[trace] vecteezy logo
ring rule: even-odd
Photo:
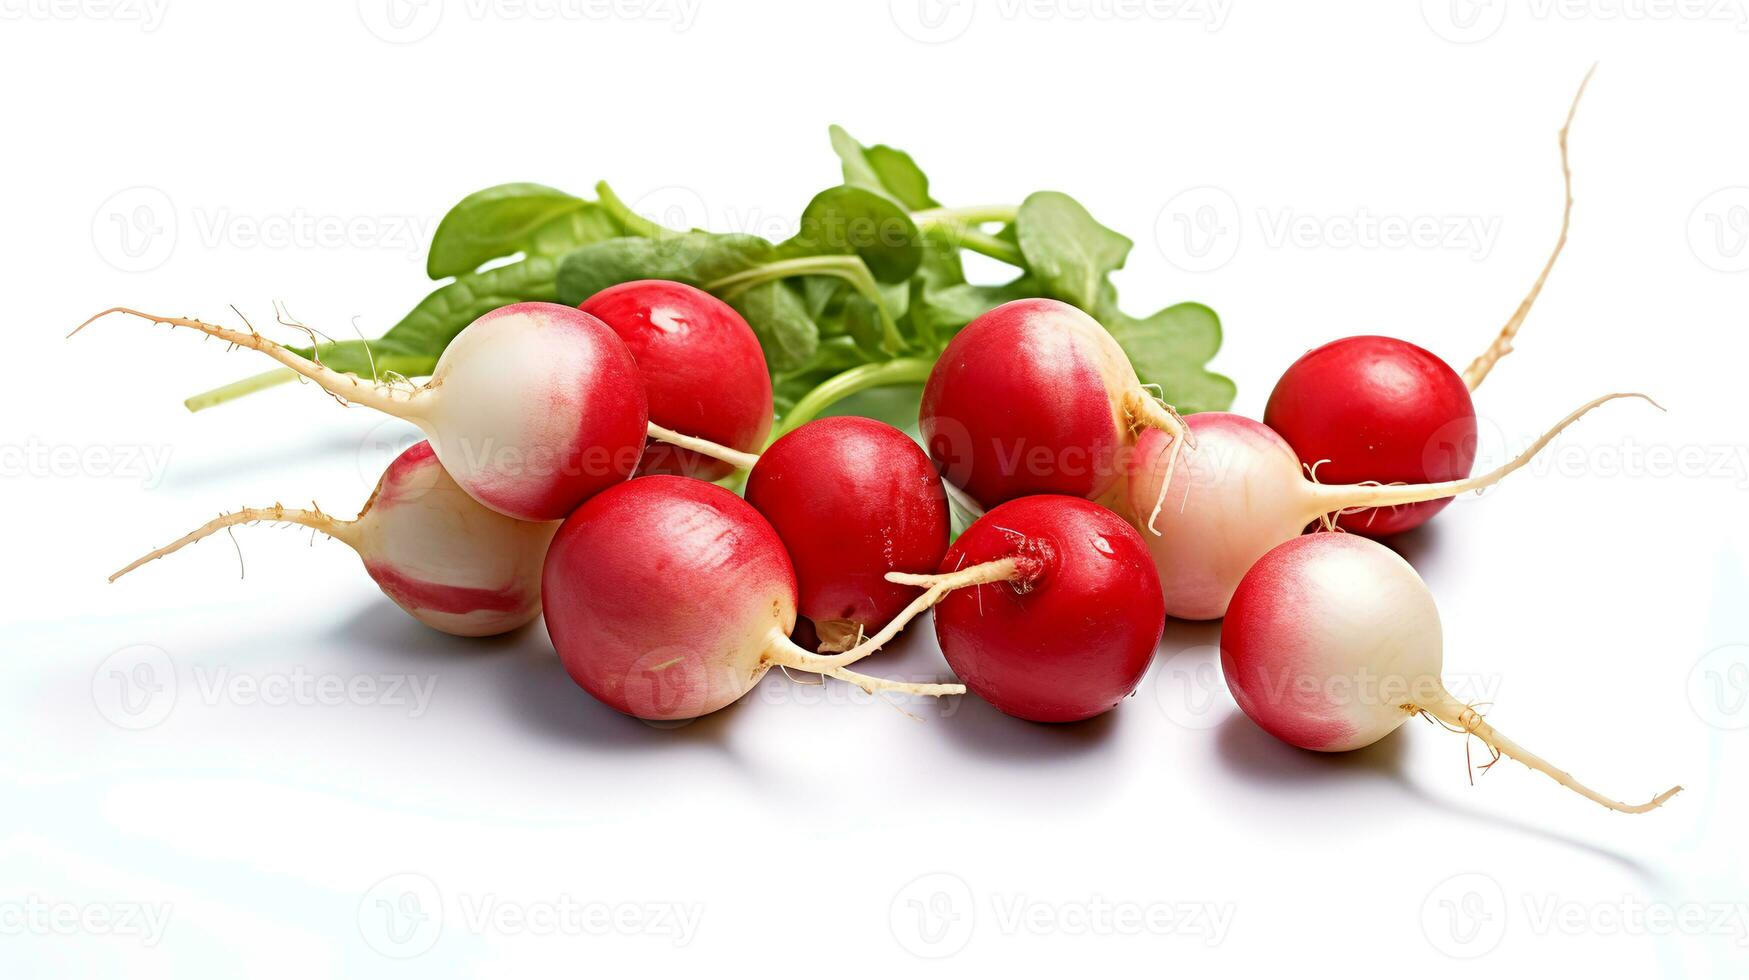
[[[1749,727],[1749,644],[1730,644],[1713,649],[1701,658],[1690,671],[1687,683],[1689,700],[1694,711],[1707,725],[1726,730],[1741,730]]]
[[[177,216],[174,203],[166,192],[156,187],[136,186],[118,191],[100,204],[94,213],[91,224],[92,241],[100,257],[111,266],[123,272],[147,272],[162,266],[175,250],[177,238]]]
[[[167,652],[153,645],[137,644],[120,649],[110,654],[99,664],[92,677],[92,693],[94,705],[104,718],[121,728],[135,730],[150,728],[160,723],[171,713],[177,699],[177,677],[174,664]]]
[[[1444,880],[1428,892],[1421,910],[1421,924],[1424,935],[1433,947],[1448,956],[1459,959],[1472,959],[1485,955],[1497,947],[1504,935],[1507,920],[1505,894],[1499,883],[1487,874],[1470,872],[1458,874]]]
[[[908,37],[921,43],[932,44],[946,43],[962,36],[970,27],[976,11],[976,0],[889,0],[890,15],[896,27]]]
[[[1231,260],[1237,252],[1241,237],[1241,219],[1237,201],[1223,189],[1212,186],[1201,186],[1182,191],[1169,200],[1159,213],[1155,225],[1156,243],[1167,261],[1183,271],[1204,272],[1216,270]]]
[[[396,44],[411,44],[427,38],[437,29],[443,14],[443,0],[358,0],[358,9],[361,20],[367,29],[379,39]]]
[[[1706,266],[1717,271],[1733,273],[1749,270],[1749,187],[1735,186],[1717,190],[1700,201],[1691,212],[1687,225],[1687,237],[1691,251]]]
[[[1421,9],[1424,20],[1437,35],[1450,42],[1464,44],[1479,42],[1493,36],[1505,21],[1507,4],[1506,0],[1422,0]]]
[[[441,894],[434,881],[425,875],[414,873],[399,873],[382,879],[368,890],[360,902],[357,913],[360,933],[370,947],[387,958],[404,959],[419,956],[433,947],[442,933],[443,913]]]
[[[1154,673],[1154,690],[1157,702],[1168,719],[1187,729],[1202,730],[1214,727],[1227,716],[1227,712],[1219,710],[1223,702],[1224,681],[1218,665],[1219,647],[1203,646],[1185,650],[1163,662]]]
[[[889,925],[894,938],[902,948],[921,958],[937,959],[952,956],[964,948],[971,938],[975,924],[975,904],[970,886],[959,876],[944,871],[918,876],[896,892],[889,908]]]

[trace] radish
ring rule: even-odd
[[[1573,201],[1567,143],[1571,123],[1591,72],[1586,73],[1558,136],[1566,200],[1557,241],[1538,278],[1490,347],[1460,375],[1438,357],[1414,344],[1384,336],[1357,336],[1337,340],[1310,351],[1289,367],[1270,394],[1263,420],[1291,446],[1305,465],[1318,467],[1319,477],[1333,483],[1384,482],[1427,483],[1461,479],[1471,472],[1477,449],[1476,417],[1471,395],[1499,359],[1512,351],[1512,343],[1566,244]],[[1337,516],[1340,527],[1372,536],[1386,536],[1420,526],[1450,502],[1447,498],[1391,507],[1388,511],[1366,508]]]
[[[443,467],[469,495],[492,510],[513,518],[538,522],[563,518],[594,493],[628,478],[636,466],[649,430],[643,384],[631,355],[614,332],[588,313],[558,304],[531,302],[502,307],[478,318],[454,338],[436,365],[431,381],[413,388],[394,387],[343,374],[306,359],[251,330],[240,331],[185,318],[155,316],[122,307],[102,312],[79,327],[112,312],[128,313],[163,325],[187,327],[231,344],[263,352],[345,402],[359,404],[414,423],[428,436]]]
[[[1000,305],[967,324],[949,343],[929,376],[922,398],[920,425],[927,449],[946,480],[961,487],[985,509],[1025,495],[1060,494],[1121,505],[1123,476],[1136,427],[1150,427],[1175,436],[1173,458],[1191,436],[1178,415],[1143,388],[1121,346],[1096,320],[1071,305],[1048,299],[1023,299]]]
[[[944,656],[966,687],[1008,715],[1039,722],[1075,722],[1107,712],[1135,690],[1151,661],[1165,624],[1159,580],[1141,535],[1116,513],[1082,498],[1054,495],[1017,498],[994,508],[968,528],[945,555],[937,575],[890,573],[889,580],[931,589],[897,624],[921,606],[935,600],[935,629]]]
[[[675,430],[744,452],[755,452],[763,446],[774,421],[772,384],[760,343],[743,317],[724,301],[691,285],[664,280],[639,280],[608,287],[583,302],[579,309],[600,319],[624,341],[642,373],[651,421],[668,430]],[[638,465],[637,474],[670,473],[717,481],[734,470],[731,464],[652,440]]]
[[[1604,402],[1623,397],[1651,398],[1636,394],[1609,394],[1575,410],[1513,460],[1488,473],[1464,479],[1418,485],[1322,484],[1307,478],[1291,447],[1265,424],[1231,413],[1197,413],[1185,418],[1199,445],[1174,472],[1168,435],[1158,431],[1145,431],[1139,438],[1128,486],[1133,510],[1139,515],[1152,503],[1161,533],[1144,536],[1160,574],[1168,616],[1203,621],[1224,615],[1233,591],[1254,562],[1275,547],[1301,534],[1309,524],[1355,508],[1391,506],[1444,498],[1489,487],[1524,465],[1575,420]]]
[[[283,507],[247,508],[217,518],[171,544],[151,552],[110,576],[111,582],[149,562],[175,552],[218,531],[253,522],[295,524],[313,529],[353,548],[383,592],[413,618],[443,632],[461,636],[489,636],[511,631],[533,620],[540,612],[540,574],[547,546],[559,526],[557,522],[533,523],[512,519],[485,508],[465,493],[440,465],[429,442],[419,442],[392,460],[356,520],[338,520],[316,508],[307,510]]]
[[[887,572],[937,568],[949,544],[950,525],[947,498],[933,464],[916,442],[894,427],[872,419],[844,416],[812,421],[779,438],[757,460],[746,483],[746,500],[772,524],[793,562],[799,587],[798,613],[811,621],[824,650],[844,651],[893,620],[920,592],[918,588],[886,581]]]
[[[1677,786],[1640,805],[1623,804],[1596,793],[1496,731],[1474,708],[1459,701],[1442,685],[1442,626],[1432,596],[1411,565],[1384,545],[1354,535],[1315,532],[1279,545],[1257,562],[1240,583],[1221,631],[1221,663],[1229,687],[1243,712],[1276,738],[1304,749],[1333,752],[1353,750],[1378,742],[1414,715],[1425,714],[1453,730],[1477,737],[1498,757],[1511,757],[1612,810],[1637,814],[1656,808],[1682,789]]]
[[[659,474],[620,484],[590,499],[562,524],[547,553],[542,580],[545,622],[565,669],[582,688],[614,709],[647,720],[676,720],[706,715],[740,699],[773,665],[822,674],[857,684],[865,690],[941,696],[965,692],[959,684],[912,684],[870,677],[844,669],[898,632],[896,627],[850,651],[829,658],[803,649],[789,639],[797,617],[797,582],[789,557],[773,527],[741,498],[711,483]]]

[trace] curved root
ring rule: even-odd
[[[1545,284],[1556,261],[1563,251],[1567,241],[1573,204],[1571,171],[1568,154],[1568,135],[1581,98],[1596,68],[1594,63],[1584,77],[1574,97],[1563,125],[1558,135],[1565,199],[1559,234],[1556,243],[1541,272],[1531,288],[1491,345],[1464,369],[1462,376],[1468,389],[1474,391],[1483,381],[1496,362],[1513,351],[1512,342]]]
[[[1425,712],[1449,728],[1476,737],[1498,756],[1508,757],[1550,777],[1562,785],[1611,810],[1626,813],[1643,813],[1657,808],[1681,791],[1682,786],[1675,786],[1641,804],[1626,804],[1606,797],[1573,779],[1567,772],[1558,769],[1495,730],[1473,707],[1463,704],[1441,689],[1441,696],[1428,705],[1412,705],[1414,710]]]

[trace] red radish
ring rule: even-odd
[[[1122,505],[1122,477],[1136,427],[1149,427],[1183,437],[1187,432],[1181,419],[1143,388],[1122,348],[1098,322],[1074,306],[1048,299],[1024,299],[1001,305],[972,321],[950,341],[928,379],[922,398],[920,425],[925,444],[945,479],[961,487],[986,510],[1014,498],[1037,494],[1060,494]]]
[[[103,313],[124,312],[166,325],[187,327],[237,346],[261,351],[346,402],[360,404],[416,424],[428,436],[443,467],[472,498],[503,515],[531,522],[562,519],[584,500],[608,486],[624,481],[635,468],[649,430],[643,384],[631,355],[615,333],[591,315],[558,303],[517,303],[482,315],[454,338],[437,363],[429,383],[411,388],[393,387],[330,370],[250,331],[241,331],[183,318],[154,316],[119,307]]]
[[[687,284],[663,280],[638,280],[609,287],[584,300],[579,309],[600,319],[624,341],[643,375],[651,423],[745,452],[756,452],[763,446],[774,421],[772,385],[764,356],[754,332],[738,312],[711,294]],[[717,481],[734,470],[731,464],[652,440],[638,465],[637,474],[670,473]]]
[[[912,439],[890,425],[867,418],[845,416],[814,420],[781,437],[759,457],[746,484],[745,499],[771,523],[793,561],[799,588],[799,613],[811,621],[824,650],[846,650],[887,624],[921,593],[918,588],[887,582],[886,572],[937,568],[949,544],[950,524],[946,494],[930,459]]]
[[[963,694],[959,684],[910,684],[869,677],[843,668],[879,646],[875,640],[830,659],[800,648],[788,639],[796,624],[797,585],[792,565],[776,532],[747,502],[712,483],[658,474],[624,483],[593,497],[564,522],[548,551],[542,581],[545,619],[557,652],[570,676],[590,694],[619,711],[651,721],[692,718],[718,710],[743,697],[772,666],[780,666],[840,678],[871,692],[885,690],[921,695]]]
[[[1150,664],[1163,629],[1165,615],[1158,578],[1141,535],[1116,513],[1079,497],[1047,495],[1019,498],[996,507],[967,529],[943,558],[940,575],[889,574],[890,580],[932,588],[924,600],[943,592],[935,609],[936,634],[949,664],[969,689],[1007,714],[1036,722],[1071,722],[1103,714],[1133,692]]]
[[[1496,731],[1474,708],[1457,700],[1442,683],[1442,638],[1440,620],[1432,596],[1412,567],[1389,548],[1355,535],[1314,532],[1279,545],[1257,562],[1240,583],[1221,631],[1221,661],[1228,685],[1243,712],[1276,738],[1301,748],[1334,752],[1361,748],[1382,739],[1414,715],[1427,714],[1450,729],[1478,737],[1497,756],[1511,757],[1612,810],[1634,813],[1652,810],[1681,790],[1677,786],[1640,805],[1626,805],[1598,794]]]
[[[1651,398],[1636,394],[1608,394],[1575,410],[1513,460],[1491,472],[1465,479],[1418,485],[1321,484],[1307,478],[1291,448],[1267,425],[1230,413],[1200,413],[1185,417],[1199,444],[1173,472],[1167,435],[1153,430],[1141,434],[1129,481],[1130,502],[1137,515],[1165,500],[1157,515],[1160,534],[1144,536],[1160,573],[1168,616],[1205,621],[1223,616],[1236,586],[1255,561],[1280,544],[1298,536],[1311,523],[1355,508],[1392,506],[1449,497],[1489,487],[1521,467],[1572,423],[1603,402],[1625,397]],[[1166,473],[1172,478],[1161,494]]]
[[[391,462],[356,520],[338,520],[318,509],[302,510],[283,507],[247,508],[220,517],[161,549],[155,550],[110,576],[111,581],[223,529],[256,522],[287,523],[311,528],[353,548],[383,592],[415,619],[443,632],[461,636],[491,636],[513,630],[533,620],[540,612],[540,573],[548,544],[558,527],[558,522],[534,523],[512,519],[485,508],[465,494],[439,463],[429,443],[420,441]]]
[[[1470,474],[1477,450],[1475,412],[1470,395],[1499,359],[1512,351],[1512,343],[1566,244],[1573,202],[1567,144],[1570,127],[1590,71],[1578,90],[1558,138],[1566,199],[1558,239],[1538,278],[1488,350],[1470,364],[1462,377],[1440,358],[1413,344],[1383,336],[1357,336],[1334,341],[1310,351],[1288,368],[1270,395],[1263,420],[1293,448],[1301,462],[1317,469],[1318,479],[1333,483],[1433,483],[1459,479]],[[1343,528],[1372,536],[1395,534],[1422,525],[1449,502],[1449,498],[1377,510],[1371,507],[1340,515],[1336,521]]]

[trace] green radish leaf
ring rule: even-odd
[[[695,231],[664,238],[613,238],[583,246],[566,254],[558,266],[556,288],[558,302],[575,306],[608,286],[641,279],[666,279],[701,285],[756,266],[772,258],[775,249],[767,240],[749,235],[719,235]]]
[[[928,179],[907,153],[884,145],[864,147],[840,127],[833,125],[829,130],[833,149],[840,159],[845,184],[880,193],[912,211],[923,210],[941,206],[928,194]]]
[[[1213,310],[1200,303],[1186,302],[1170,306],[1142,320],[1114,312],[1106,312],[1102,321],[1126,352],[1143,383],[1160,385],[1164,399],[1182,413],[1225,410],[1232,405],[1236,390],[1232,379],[1207,371],[1205,366],[1219,348],[1223,334],[1219,318]]]
[[[809,315],[800,293],[784,281],[775,280],[759,284],[734,295],[727,300],[745,318],[759,340],[769,365],[776,370],[791,369],[807,362],[817,350],[820,338],[820,329]]]
[[[475,271],[486,262],[518,253],[554,257],[586,243],[622,234],[619,224],[598,204],[543,185],[528,183],[511,183],[488,188],[465,197],[445,215],[433,235],[427,265],[429,278],[442,279]]]
[[[922,260],[921,235],[905,210],[891,199],[865,188],[843,185],[824,190],[813,198],[803,212],[800,231],[778,248],[786,256],[833,254],[857,255],[879,282],[900,284],[914,274]]]
[[[1092,312],[1101,299],[1101,288],[1110,274],[1123,266],[1133,243],[1126,237],[1099,224],[1081,205],[1065,194],[1047,191],[1030,194],[1020,207],[1015,225],[1016,239],[1034,279],[1046,294]]]

